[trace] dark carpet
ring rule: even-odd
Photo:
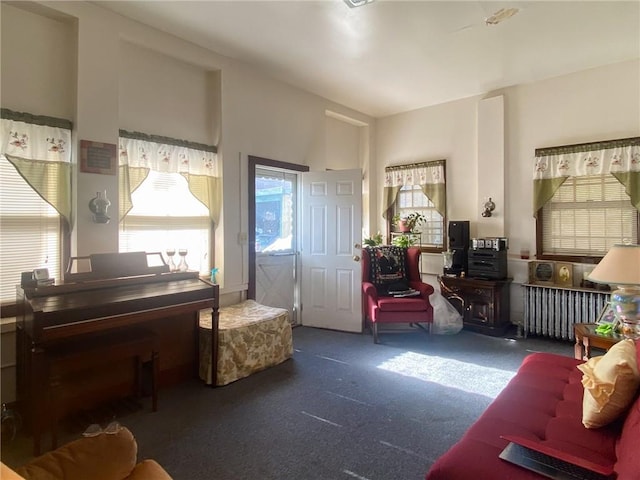
[[[140,458],[154,458],[176,479],[199,479],[399,480],[422,479],[434,460],[455,443],[511,378],[526,355],[534,351],[546,351],[573,357],[573,343],[540,338],[492,337],[465,331],[450,336],[426,335],[422,330],[406,328],[380,332],[381,344],[374,345],[370,333],[352,334],[297,326],[294,330],[294,357],[284,363],[223,387],[212,389],[195,380],[160,390],[159,411],[151,414],[148,398],[142,410],[116,412],[111,415],[133,432],[138,442]],[[12,467],[29,460],[32,440],[19,433],[15,439],[3,444],[2,460]],[[82,431],[66,431],[63,441],[77,438]]]

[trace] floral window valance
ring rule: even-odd
[[[636,209],[640,210],[640,137],[633,137],[624,139],[539,149],[535,151],[536,160],[533,174],[534,184],[534,216],[551,199],[555,192],[567,178],[592,175],[611,174],[625,186],[625,190]]]
[[[444,218],[446,213],[446,160],[438,160],[411,164],[391,166],[385,167],[383,216],[386,218],[386,212],[395,204],[398,193],[403,186],[420,186],[423,192],[434,205],[435,208]]]
[[[67,120],[12,111],[2,108],[0,115],[1,119],[0,136],[0,150],[30,186],[71,225],[72,221],[71,200],[71,135],[72,123]]]
[[[134,132],[120,130],[119,146],[120,190],[120,219],[123,219],[132,207],[131,195],[142,183],[150,171],[169,173],[179,173],[187,179],[191,193],[209,209],[211,219],[217,226],[221,204],[221,191],[217,148],[209,145]]]

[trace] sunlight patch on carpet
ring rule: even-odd
[[[379,364],[377,368],[424,381],[436,383],[444,386],[488,397],[494,399],[513,377],[515,372],[463,362],[453,359],[427,355],[411,352],[405,352]]]

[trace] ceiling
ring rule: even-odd
[[[98,1],[94,3],[229,57],[243,61],[282,81],[374,117],[381,117],[525,83],[640,57],[640,1],[522,1],[500,2],[476,1],[418,1],[378,0],[357,8],[349,8],[343,0],[305,1],[146,1]],[[511,7],[520,9],[516,15],[496,25],[486,25],[485,19],[500,9]]]

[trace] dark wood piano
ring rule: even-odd
[[[71,263],[87,263],[90,267],[83,267],[84,271],[72,272],[78,265],[69,267],[63,283],[49,286],[23,285],[17,287],[17,403],[34,435],[34,452],[40,450],[40,434],[48,430],[47,403],[47,351],[58,349],[75,339],[81,342],[109,332],[121,332],[140,327],[153,331],[158,340],[159,356],[159,385],[164,386],[198,376],[199,358],[199,311],[212,308],[212,329],[205,332],[212,335],[211,345],[217,348],[219,293],[218,286],[200,278],[197,272],[170,272],[160,253],[129,252],[125,253],[100,254],[74,258]],[[113,393],[131,372],[126,368],[119,368],[116,361],[109,372],[93,372],[91,380],[97,384],[96,390]],[[158,265],[150,266],[149,256],[159,256]],[[212,347],[212,365],[216,365],[217,349]],[[79,404],[86,405],[86,399],[78,399]]]

